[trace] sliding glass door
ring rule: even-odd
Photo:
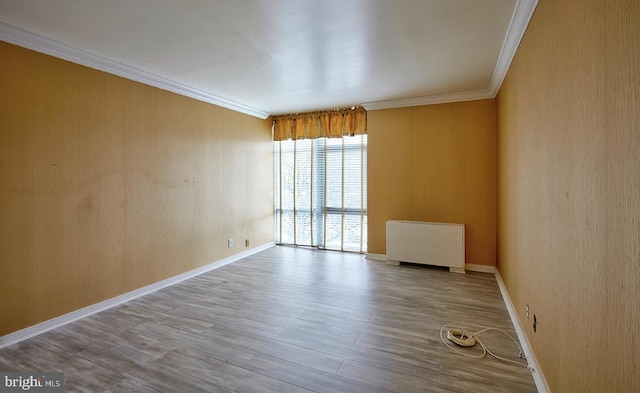
[[[360,252],[366,252],[367,235],[366,184],[367,134],[350,137],[291,140],[275,142],[275,221],[276,243],[310,246],[327,249]]]

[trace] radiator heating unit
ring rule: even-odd
[[[387,263],[396,265],[402,262],[407,262],[448,267],[451,272],[465,273],[465,228],[463,224],[440,223],[412,221],[391,220],[386,222],[386,241]]]

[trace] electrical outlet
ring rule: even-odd
[[[526,304],[526,319],[529,320],[529,304]]]
[[[245,242],[245,247],[249,247],[250,244],[249,239],[246,239]]]
[[[229,239],[228,242],[228,248],[232,248],[233,246],[233,239]]]
[[[533,331],[536,332],[537,330],[537,317],[535,313],[533,316]]]

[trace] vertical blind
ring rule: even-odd
[[[367,134],[334,138],[326,138],[287,140],[275,141],[275,223],[276,243],[309,246],[334,250],[366,252],[367,238],[366,162],[367,158]]]

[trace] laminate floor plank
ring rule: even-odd
[[[0,350],[0,371],[61,371],[65,373],[65,387],[68,392],[102,392],[339,393],[431,392],[435,393],[536,392],[530,371],[526,367],[489,357],[473,359],[454,353],[440,341],[440,330],[444,323],[477,331],[485,327],[499,328],[515,337],[515,332],[493,275],[481,273],[455,274],[444,269],[408,264],[397,266],[363,259],[362,255],[287,247],[273,247],[256,254],[18,343]],[[501,332],[491,330],[479,336],[490,349],[505,358],[520,362],[517,345]],[[479,348],[463,349],[478,354]]]
[[[254,371],[260,374],[269,376],[294,385],[299,386],[317,393],[342,393],[346,392],[355,393],[386,393],[391,392],[379,386],[347,378],[334,374],[312,369],[265,355],[258,355],[244,366],[248,369]]]
[[[281,341],[250,334],[224,329],[213,329],[203,332],[203,336],[214,341],[219,342],[261,354],[268,355],[280,359],[290,361],[311,368],[332,373],[336,372],[344,360],[342,357],[336,356],[300,346],[292,345]]]
[[[397,349],[393,351],[388,351],[371,348],[366,348],[355,345],[346,345],[326,337],[304,335],[299,333],[293,333],[280,337],[281,340],[303,347],[320,351],[343,357],[346,359],[394,370],[412,375],[424,375],[438,371],[441,365],[441,359],[437,356],[427,353]]]
[[[158,362],[172,368],[173,367],[186,374],[209,382],[235,392],[242,391],[279,392],[300,393],[309,393],[309,391],[290,384],[285,383],[273,378],[267,377],[242,368],[188,351],[180,350],[176,350],[169,353]]]
[[[395,391],[407,393],[422,393],[428,391],[428,383],[424,383],[430,379],[437,379],[439,373],[435,372],[429,373],[426,372],[420,376],[399,372],[385,367],[375,366],[351,360],[346,360],[337,374],[349,379],[359,381],[381,387],[390,391]]]
[[[246,362],[254,357],[257,353],[238,346],[229,345],[220,341],[215,341],[205,337],[170,327],[159,324],[147,322],[138,326],[134,330],[139,334],[154,337],[182,349],[187,349],[200,354],[225,362],[241,366]]]

